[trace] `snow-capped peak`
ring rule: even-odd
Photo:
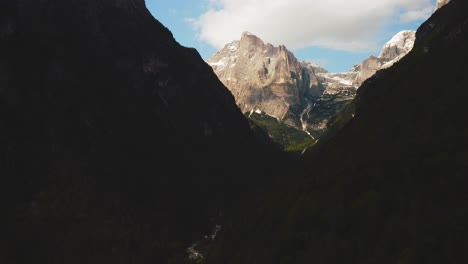
[[[384,48],[395,46],[403,48],[406,50],[411,50],[414,44],[414,39],[413,37],[415,33],[415,31],[407,30],[403,30],[398,33],[389,41],[385,44]]]
[[[389,41],[385,44],[383,49],[379,57],[380,58],[386,60],[392,60],[402,54],[405,54],[412,50],[415,40],[415,36],[416,32],[411,30],[403,30],[398,33]]]

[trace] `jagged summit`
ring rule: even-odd
[[[403,54],[406,54],[413,48],[415,39],[415,31],[409,30],[405,30],[398,33],[389,41],[385,45],[379,57],[386,62],[393,60]]]
[[[265,45],[263,41],[257,36],[249,32],[246,31],[242,33],[240,41],[240,45],[244,47],[246,46],[250,48],[254,47],[257,48],[261,48]]]
[[[284,45],[276,46],[264,42],[257,36],[247,31],[241,34],[241,38],[228,44],[221,50],[216,53],[207,61],[212,67],[220,79],[230,90],[234,96],[239,107],[243,113],[258,110],[284,121],[292,126],[300,128],[300,114],[315,97],[321,96],[320,86],[314,71],[314,67],[306,63],[301,63]]]
[[[257,37],[257,36],[248,31],[244,31],[241,36],[241,39],[245,37],[250,37],[254,36],[252,37]]]

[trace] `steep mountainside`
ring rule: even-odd
[[[305,111],[302,120],[303,124],[312,135],[318,138],[330,127],[329,120],[355,97],[357,90],[362,84],[366,80],[372,76],[379,70],[391,67],[395,63],[405,56],[413,48],[415,37],[415,31],[402,31],[397,34],[388,42],[384,46],[379,57],[372,56],[360,63],[354,66],[349,72],[339,73],[317,72],[317,78],[324,88],[324,91],[321,97],[313,102],[312,106]]]
[[[0,263],[163,263],[179,260],[188,245],[212,228],[211,218],[226,210],[241,196],[271,176],[272,164],[286,163],[272,160],[275,150],[260,142],[252,133],[247,121],[236,105],[233,97],[195,50],[182,47],[175,41],[170,32],[150,15],[143,0],[22,0],[0,1],[0,163],[2,216],[0,222]]]
[[[353,87],[358,88],[366,80],[375,74],[378,70],[388,68],[405,56],[413,47],[415,39],[415,31],[405,30],[398,33],[389,41],[385,44],[379,56],[377,57],[371,56],[362,62],[354,66],[349,72],[343,73],[322,73],[317,74],[324,79],[326,87],[330,86],[336,90],[336,84],[340,84],[339,87]]]
[[[468,1],[452,0],[419,28],[414,48],[409,54],[393,67],[380,71],[361,86],[354,102],[355,110],[345,114],[352,120],[330,140],[305,157],[303,167],[292,172],[271,191],[255,202],[250,202],[250,209],[241,211],[233,222],[218,237],[207,263],[355,263],[363,264],[380,263],[384,264],[403,263],[466,263],[468,259],[468,194],[465,189],[468,184],[468,121],[466,106],[468,79],[466,72],[468,57]]]

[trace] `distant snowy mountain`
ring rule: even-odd
[[[349,72],[341,73],[331,73],[319,74],[320,77],[324,78],[324,82],[326,86],[335,89],[338,87],[353,87],[357,89],[367,79],[375,74],[378,70],[390,67],[406,55],[413,47],[415,39],[415,31],[404,30],[398,33],[389,41],[384,46],[379,56],[377,57],[371,56],[362,62],[354,66]]]
[[[386,43],[380,55],[379,54],[379,59],[381,59],[383,63],[382,68],[387,68],[391,66],[398,61],[403,57],[409,52],[411,51],[414,45],[415,40],[416,36],[415,35],[416,31],[410,31],[406,30],[400,32],[393,37],[390,41]]]

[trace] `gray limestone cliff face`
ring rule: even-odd
[[[298,122],[299,116],[312,100],[320,96],[323,90],[311,64],[300,62],[294,56],[286,47],[281,45],[277,47],[263,42],[259,37],[245,31],[239,40],[231,42],[215,54],[207,61],[222,82],[232,92],[241,111],[246,112],[259,110],[286,122],[296,127],[300,127]]]

